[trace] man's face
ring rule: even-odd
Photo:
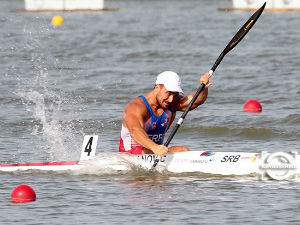
[[[159,89],[158,93],[156,97],[157,101],[159,104],[163,109],[167,109],[171,104],[177,101],[178,101],[179,97],[179,93],[177,92],[171,92],[167,90],[164,86],[165,85],[159,85]]]

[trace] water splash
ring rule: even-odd
[[[32,134],[38,136],[42,133],[44,140],[45,138],[50,147],[49,152],[51,160],[62,159],[66,159],[68,156],[68,152],[65,146],[63,136],[64,132],[62,125],[59,121],[58,113],[60,109],[61,100],[59,99],[51,104],[47,106],[45,103],[45,95],[36,91],[32,90],[28,92],[19,92],[19,96],[26,102],[27,108],[28,111],[32,111],[35,120],[39,121],[39,124],[34,126]],[[31,110],[30,106],[33,106]]]
[[[106,152],[107,153],[99,153],[93,158],[89,160],[85,161],[81,161],[82,168],[77,170],[67,171],[70,173],[73,175],[82,175],[109,176],[122,175],[145,176],[143,175],[150,176],[154,176],[158,174],[162,175],[166,173],[166,167],[163,165],[158,165],[155,171],[150,172],[151,164],[141,159],[139,159],[134,155],[114,153],[110,153]],[[61,171],[65,173],[66,171]]]
[[[64,103],[68,103],[68,96],[64,96],[63,91],[58,89],[55,86],[55,80],[53,81],[48,72],[48,67],[57,67],[57,62],[46,47],[42,45],[40,40],[44,37],[48,38],[49,34],[49,29],[44,27],[35,28],[35,27],[28,28],[24,27],[24,31],[26,42],[23,50],[30,56],[30,59],[25,59],[23,63],[26,64],[26,67],[30,67],[29,71],[30,75],[20,72],[17,74],[18,86],[17,91],[14,93],[21,98],[26,109],[33,118],[32,121],[34,125],[31,134],[42,140],[41,142],[43,146],[33,146],[34,149],[38,150],[42,148],[49,154],[49,158],[46,160],[69,160],[79,155],[79,151],[74,151],[75,149],[79,149],[80,144],[79,144],[77,136],[72,128],[72,123],[70,120],[64,121],[62,117],[63,111]]]

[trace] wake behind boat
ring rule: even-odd
[[[296,153],[294,157],[286,153],[279,154],[273,153],[273,158],[267,157],[260,153],[230,152],[197,151],[170,153],[161,158],[155,154],[141,155],[135,155],[124,153],[101,153],[96,156],[95,155],[98,136],[94,135],[84,137],[80,161],[74,161],[43,162],[10,164],[0,164],[0,171],[7,172],[32,170],[49,171],[76,171],[80,174],[84,173],[95,174],[100,171],[122,172],[130,171],[131,167],[140,168],[146,171],[152,170],[155,160],[159,160],[155,170],[158,171],[165,171],[176,174],[185,173],[201,173],[217,175],[261,175],[259,176],[270,175],[275,179],[288,178],[292,176],[299,176],[299,169],[295,165],[299,165],[300,159]],[[285,159],[284,166],[289,165],[290,169],[281,170],[285,168],[277,168],[277,172],[271,167],[275,162],[279,163],[278,158],[282,163]],[[270,159],[272,162],[265,161]]]

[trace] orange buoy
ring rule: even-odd
[[[256,100],[251,100],[247,101],[244,105],[244,112],[258,113],[262,112],[262,107],[260,103]]]
[[[34,201],[36,200],[36,194],[35,192],[30,186],[26,185],[20,185],[16,187],[11,194],[11,201],[14,203],[24,203]]]

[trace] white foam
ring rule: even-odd
[[[143,160],[138,158],[134,155],[124,154],[117,153],[100,153],[92,159],[86,161],[82,161],[83,168],[78,170],[70,171],[74,175],[79,175],[83,174],[94,175],[112,175],[119,174],[138,173],[145,174],[145,172],[148,172],[151,167],[151,165]],[[166,170],[164,166],[158,166],[155,171],[161,173]]]

